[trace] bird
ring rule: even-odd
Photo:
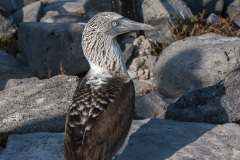
[[[72,103],[69,107],[66,116],[64,139],[64,156],[65,160],[111,160],[120,148],[126,138],[130,128],[134,114],[135,96],[134,85],[127,71],[124,59],[123,54],[116,40],[116,36],[125,33],[137,30],[150,30],[155,29],[153,26],[128,19],[114,12],[100,12],[90,19],[83,30],[82,39],[82,46],[83,52],[90,66],[90,69],[86,75],[78,85],[73,96]]]

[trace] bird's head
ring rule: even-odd
[[[125,33],[137,30],[149,30],[156,29],[156,28],[146,24],[133,21],[122,16],[116,13],[112,12],[102,12],[98,14],[91,19],[89,21],[86,26],[86,30],[89,32],[95,33],[97,34],[101,34],[105,36],[115,37],[116,36]]]
[[[102,12],[93,17],[89,21],[85,27],[83,32],[82,43],[83,49],[85,56],[90,64],[91,70],[95,72],[97,69],[97,72],[105,71],[113,73],[119,73],[123,71],[125,75],[129,75],[127,73],[125,64],[122,52],[119,47],[114,38],[118,35],[129,32],[137,30],[151,30],[156,28],[146,24],[133,21],[113,12]]]

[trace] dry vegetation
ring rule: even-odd
[[[172,42],[170,44],[164,43],[160,43],[151,41],[151,47],[152,49],[151,54],[157,56],[161,53],[163,49],[164,49],[168,46],[173,42],[179,40],[181,40],[187,37],[194,36],[198,36],[203,35],[210,32],[218,34],[229,37],[240,36],[240,29],[236,30],[235,28],[234,30],[234,23],[233,21],[236,16],[232,16],[225,18],[220,17],[218,23],[210,24],[206,23],[205,16],[205,11],[201,12],[193,17],[188,23],[181,20],[181,18],[175,16],[178,22],[178,25],[174,27],[170,26],[168,26],[171,31],[175,37],[172,38]]]
[[[1,36],[0,39],[0,50],[3,50],[10,54],[15,56],[18,52],[17,41],[16,36],[11,35],[9,36]]]
[[[210,24],[206,23],[205,18],[205,11],[203,11],[196,15],[191,19],[189,24],[186,23],[181,20],[180,18],[176,17],[179,23],[180,24],[174,27],[170,27],[171,31],[177,38],[177,40],[180,40],[190,36],[199,36],[210,32],[219,34],[223,36],[233,37],[234,36],[240,36],[240,30],[235,30],[233,21],[235,17],[236,16],[232,16],[225,18],[220,17],[218,22],[213,24]]]

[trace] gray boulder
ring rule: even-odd
[[[181,122],[159,119],[145,119],[147,120],[133,121],[130,131],[124,144],[118,153],[120,159],[127,160],[157,160],[166,159],[170,160],[189,159],[216,159],[220,160],[233,159],[239,159],[240,155],[240,149],[239,145],[240,141],[239,136],[240,129],[239,125],[230,123],[222,125],[216,125],[200,123],[193,123]],[[16,158],[19,160],[37,159],[52,160],[63,160],[63,133],[31,133],[33,134],[11,135],[10,134],[7,146],[0,157],[0,160],[15,160]]]
[[[0,156],[3,152],[4,150],[1,146],[0,149]]]
[[[154,70],[154,76],[153,83],[164,96],[167,97],[177,98],[182,94],[190,90],[198,88],[206,87],[212,85],[225,78],[227,74],[234,70],[238,68],[240,64],[239,60],[240,52],[240,38],[234,37],[225,37],[215,34],[210,33],[202,36],[194,37],[190,37],[183,40],[177,41],[173,43],[168,47],[164,49],[158,60]]]
[[[17,58],[8,54],[3,51],[0,50],[0,91],[2,91],[5,87],[5,86],[9,79],[19,79],[32,77],[33,75],[28,67],[24,62]],[[5,99],[5,97],[2,98]]]
[[[234,19],[235,24],[239,27],[237,28],[240,28],[240,1],[238,0],[235,0],[231,1],[231,3],[227,6],[226,11],[226,16],[236,16]]]
[[[161,160],[165,159],[169,160],[198,159],[216,159],[220,160],[233,159],[239,159],[240,155],[240,149],[239,145],[240,141],[239,136],[240,129],[239,125],[230,123],[222,125],[216,125],[200,123],[192,123],[180,122],[158,119],[146,119],[144,124],[139,128],[131,135],[127,145],[125,149],[121,155],[120,154],[120,159],[129,160]]]
[[[223,8],[224,2],[224,0],[193,0],[195,1],[191,0],[183,0],[191,10],[194,15],[199,14],[197,13],[204,11],[202,10],[206,10],[206,16],[208,16],[212,13],[213,13],[219,16],[220,14],[221,16]]]
[[[206,123],[216,123],[220,124],[232,122],[240,122],[240,102],[239,98],[240,94],[239,90],[240,88],[240,69],[229,74],[225,80],[218,83],[212,86],[206,88],[198,89],[189,92],[183,95],[173,104],[168,107],[166,114],[166,118],[171,119],[183,121],[208,122]]]
[[[44,16],[41,18],[40,22],[57,23],[63,23],[72,22],[70,23],[79,22],[87,22],[86,14],[84,8],[84,3],[82,2],[72,2],[56,1],[58,2],[46,3],[43,8],[43,12]]]
[[[213,13],[212,13],[207,17],[206,22],[209,24],[219,23],[218,22],[220,18],[221,17],[219,17]]]
[[[54,133],[40,132],[42,133],[23,134],[23,135],[19,134],[9,136],[8,145],[7,144],[7,149],[5,149],[0,157],[0,160],[16,160],[14,159],[23,160],[63,160],[64,156],[63,152],[64,152],[63,142],[64,136],[63,138],[63,133]]]
[[[21,22],[39,22],[40,19],[43,15],[42,9],[43,3],[41,1],[37,1],[37,2],[30,4],[22,8],[17,10],[13,13],[11,15],[15,20],[18,26]]]
[[[25,57],[32,72],[37,76],[41,78],[46,78],[53,75],[59,75],[64,69],[64,73],[68,75],[75,75],[83,73],[89,70],[89,65],[83,53],[81,44],[82,34],[85,25],[76,23],[22,23],[19,28],[18,35],[19,39],[18,42],[18,47],[21,54]]]
[[[154,87],[150,84],[149,83],[137,80],[133,80],[134,83],[135,93],[136,96],[141,96],[145,95],[148,91],[153,90]]]
[[[72,77],[64,76],[56,76],[50,79],[42,80],[37,79],[39,78],[33,78],[18,80],[9,80],[6,86],[5,90],[0,92],[0,106],[1,110],[0,117],[0,135],[6,133],[19,133],[42,132],[63,132],[65,124],[65,115],[67,111],[68,107],[71,103],[72,97],[78,82],[78,77]]]
[[[167,108],[167,104],[165,101],[158,92],[150,92],[150,93],[138,99],[135,103],[135,113],[138,117],[145,118],[165,118],[165,112]]]
[[[113,1],[105,0],[85,0],[84,2],[84,6],[86,13],[88,17],[89,18],[93,17],[96,14],[100,12],[111,11],[118,13],[130,19],[135,19],[135,9],[134,0],[111,0]]]
[[[178,17],[184,21],[188,21],[188,19],[193,17],[192,12],[182,0],[170,0],[166,1],[152,0],[146,0],[142,2],[141,8],[138,9],[138,15],[143,22],[151,25],[159,29],[155,31],[153,30],[144,32],[147,38],[151,38],[160,42],[169,43],[174,39],[174,36],[169,27],[174,26],[178,24],[176,17]]]
[[[0,39],[3,36],[10,35],[14,34],[16,31],[16,26],[14,20],[8,15],[6,13],[0,12]]]
[[[38,0],[0,0],[0,5],[4,10],[6,12],[11,13],[21,8],[22,8],[27,5],[33,3],[37,1],[40,1]]]

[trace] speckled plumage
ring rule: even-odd
[[[98,14],[89,21],[83,32],[82,42],[84,54],[90,65],[90,70],[86,76],[78,86],[73,97],[73,101],[68,110],[66,118],[64,145],[64,156],[66,160],[111,160],[123,143],[127,135],[133,118],[135,98],[134,87],[133,83],[129,76],[124,62],[123,55],[115,39],[118,34],[124,33],[133,30],[137,29],[130,26],[132,25],[142,26],[138,29],[145,29],[143,28],[152,29],[153,27],[126,19],[120,15],[112,12],[103,12]],[[126,23],[131,24],[126,26]]]

